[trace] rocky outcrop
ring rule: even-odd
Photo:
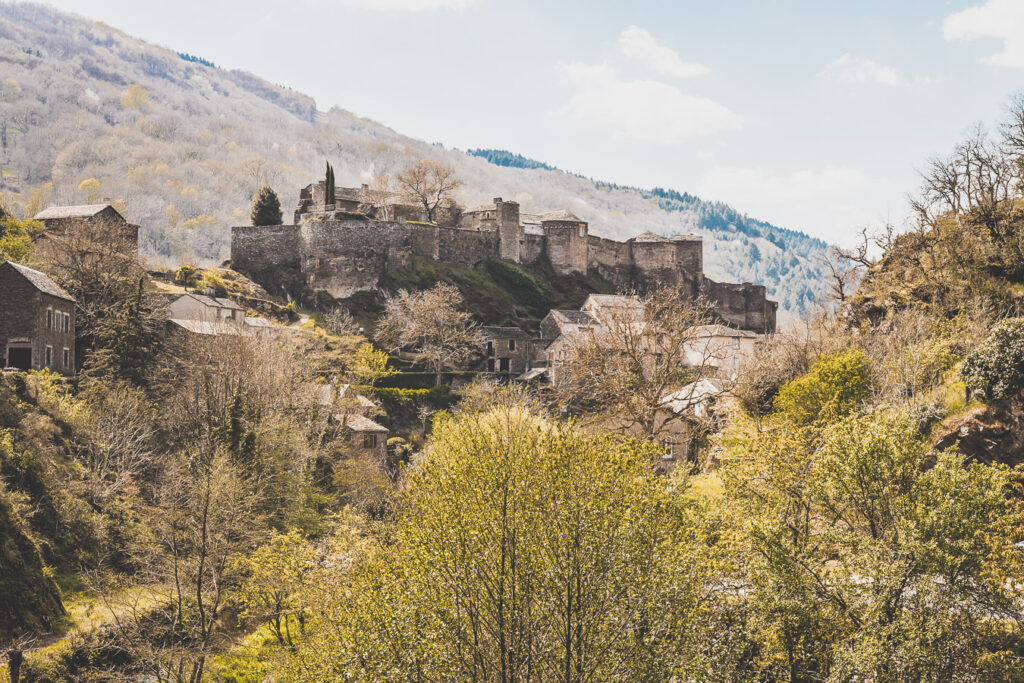
[[[940,450],[956,446],[960,452],[974,460],[986,463],[1003,463],[1011,466],[1024,462],[1024,405],[1017,399],[1008,401],[978,406],[946,420],[936,430],[935,450]]]

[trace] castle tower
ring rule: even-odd
[[[494,199],[495,211],[495,219],[500,243],[499,255],[501,259],[517,263],[521,262],[521,243],[523,239],[523,230],[520,220],[519,204],[513,201],[505,202],[499,197]]]

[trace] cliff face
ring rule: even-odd
[[[940,450],[956,446],[960,452],[979,462],[1005,464],[1013,466],[1024,462],[1024,406],[1018,398],[996,403],[977,406],[947,420],[937,429],[935,449]]]

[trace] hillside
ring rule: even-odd
[[[396,171],[417,158],[432,157],[454,166],[465,183],[459,198],[469,206],[500,196],[518,200],[526,212],[566,207],[590,223],[593,233],[622,240],[648,229],[663,234],[699,232],[705,235],[705,266],[708,276],[719,280],[763,282],[785,311],[801,311],[825,289],[818,256],[826,245],[807,236],[746,218],[724,205],[704,202],[687,194],[613,186],[554,169],[499,166],[477,156],[408,138],[382,125],[339,109],[319,112],[312,98],[245,73],[217,68],[202,58],[147,44],[107,25],[31,4],[1,4],[0,9],[0,119],[3,123],[0,192],[16,212],[29,213],[48,204],[83,202],[108,197],[122,204],[129,219],[142,225],[141,246],[148,258],[158,264],[217,263],[228,256],[230,225],[248,222],[250,196],[259,184],[269,183],[278,191],[287,212],[296,201],[298,188],[319,177],[325,158],[333,163],[339,185],[359,184],[375,173]]]

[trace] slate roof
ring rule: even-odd
[[[198,301],[206,306],[221,307],[236,310],[245,310],[244,308],[229,298],[221,297],[213,297],[192,293],[186,293],[182,297],[190,297]]]
[[[339,414],[334,417],[353,432],[379,432],[388,433],[388,429],[370,419],[358,414]]]
[[[588,314],[582,311],[574,310],[552,310],[550,313],[555,314],[556,319],[559,317],[563,318],[565,321],[574,324],[597,324],[596,320]]]
[[[41,272],[7,260],[4,265],[11,267],[25,278],[37,289],[43,293],[70,301],[76,301],[68,293],[59,286],[48,276]]]
[[[37,214],[34,218],[37,220],[60,219],[65,218],[80,218],[93,217],[112,205],[108,203],[97,204],[50,207]]]
[[[660,235],[658,235],[650,231],[644,231],[644,232],[627,241],[632,242],[640,242],[644,243],[653,242],[669,242],[670,240]]]
[[[168,322],[178,326],[192,333],[196,334],[214,336],[225,334],[232,335],[237,335],[240,329],[237,325],[219,322],[213,322],[201,320],[185,319],[179,319],[171,318]]]
[[[696,326],[692,331],[697,337],[727,337],[756,338],[760,336],[753,332],[729,327],[724,325],[715,324],[711,325]]]
[[[480,328],[486,337],[501,339],[531,339],[535,336],[518,327],[486,326]]]
[[[566,209],[561,209],[555,211],[544,213],[539,216],[541,222],[555,221],[572,222],[584,222],[584,221]]]
[[[335,187],[335,200],[339,199],[349,201],[353,201],[357,202],[361,201],[362,193],[362,188],[346,187]]]

